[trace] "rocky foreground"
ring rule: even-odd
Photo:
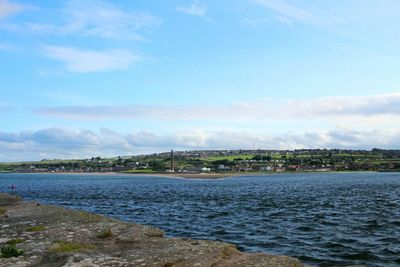
[[[63,266],[67,267],[114,266],[158,266],[162,267],[181,266],[260,266],[299,267],[304,266],[299,260],[284,256],[275,256],[258,253],[254,254],[239,252],[234,245],[213,241],[203,241],[180,238],[166,238],[162,230],[142,225],[129,223],[82,211],[76,211],[56,206],[42,205],[38,203],[23,201],[18,197],[0,193],[0,243],[1,251],[0,266]]]
[[[286,267],[300,267],[305,266],[297,259],[284,256],[276,256],[258,253],[245,253],[238,251],[234,245],[216,241],[196,240],[181,238],[165,238],[163,230],[143,225],[129,223],[82,211],[71,210],[57,206],[43,205],[36,202],[22,201],[21,197],[0,193],[0,266],[8,267],[15,266],[28,266],[53,267],[57,266],[72,267],[119,266],[155,266],[164,267],[195,266],[199,267],[208,266],[212,267],[227,266],[263,266]]]

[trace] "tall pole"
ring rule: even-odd
[[[173,150],[171,150],[171,167],[170,165],[171,172],[174,172],[174,157]]]

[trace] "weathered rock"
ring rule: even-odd
[[[0,193],[0,206],[5,206],[14,204],[22,200],[21,199],[19,196],[16,196],[4,193]]]
[[[9,240],[18,240],[16,247],[24,251],[24,255],[17,258],[0,258],[0,266],[38,266],[42,267],[51,266],[79,267],[116,266],[156,266],[165,267],[172,266],[176,267],[191,266],[201,267],[212,266],[217,267],[250,266],[298,267],[305,266],[298,260],[290,257],[269,255],[258,253],[253,254],[240,252],[235,246],[223,242],[177,238],[165,238],[163,231],[152,227],[129,223],[112,219],[98,215],[80,211],[69,210],[61,207],[45,205],[36,205],[36,203],[22,201],[18,198],[4,194],[0,194],[0,203],[4,203],[8,217],[0,217],[0,235],[3,245]],[[98,233],[111,232],[105,239]]]
[[[164,231],[163,231],[159,229],[147,226],[135,225],[125,231],[120,233],[116,238],[117,241],[123,243],[132,243],[140,241],[142,239],[147,237],[160,238],[164,237]]]

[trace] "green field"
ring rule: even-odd
[[[203,158],[202,159],[206,161],[211,161],[224,160],[228,160],[232,161],[239,158],[244,160],[248,160],[253,158],[256,155],[248,154],[239,155],[241,154],[237,155],[221,156],[214,156]]]

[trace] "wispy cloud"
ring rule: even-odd
[[[14,107],[9,104],[5,102],[1,102],[0,100],[0,110],[1,112],[5,112],[14,110]]]
[[[33,20],[23,22],[19,24],[3,24],[2,28],[7,30],[21,32],[27,32],[35,34],[60,36],[69,35],[100,38],[105,39],[143,40],[147,38],[143,35],[160,23],[160,19],[146,12],[119,8],[119,7],[110,3],[99,0],[71,0],[66,2],[66,5],[59,10],[53,10],[47,19],[48,22],[43,23],[41,18],[39,21]]]
[[[67,32],[76,33],[80,33],[84,35],[106,38],[143,38],[139,32],[147,31],[148,30],[159,22],[159,19],[154,16],[147,13],[133,10],[125,10],[106,2],[97,0],[76,0],[74,1],[69,1],[64,11],[67,19],[67,24],[61,27]]]
[[[189,15],[196,16],[209,20],[211,19],[207,17],[207,6],[203,4],[200,4],[199,1],[195,1],[189,6],[180,6],[175,9],[179,12],[181,12]]]
[[[0,19],[3,19],[10,16],[22,11],[28,7],[27,5],[21,4],[16,2],[5,0],[0,0]]]
[[[283,16],[280,16],[278,15],[274,17],[276,18],[276,19],[282,23],[288,25],[286,26],[292,27],[293,25],[293,24],[292,20],[287,17]]]
[[[47,128],[35,131],[9,132],[0,132],[0,161],[39,160],[45,158],[86,158],[94,156],[107,156],[128,155],[166,151],[172,148],[179,150],[198,149],[249,149],[255,147],[269,149],[323,148],[337,148],[370,149],[374,147],[396,149],[400,148],[400,132],[383,130],[365,131],[358,131],[351,129],[338,129],[322,132],[305,132],[297,134],[289,133],[284,133],[280,135],[256,134],[247,132],[227,131],[204,131],[200,130],[194,131],[176,132],[168,134],[159,134],[152,132],[135,132],[123,134],[105,128],[99,131],[81,130],[72,130],[61,128]]]
[[[36,113],[42,115],[62,118],[87,120],[96,119],[142,119],[165,120],[236,120],[244,119],[251,120],[260,120],[305,119],[312,119],[324,117],[337,117],[342,118],[355,116],[362,117],[387,116],[400,116],[400,93],[387,94],[355,97],[329,97],[306,100],[293,100],[267,99],[260,101],[235,103],[227,106],[173,106],[153,105],[149,106],[143,105],[117,106],[80,106],[58,107],[45,107],[35,110]]]
[[[145,56],[138,52],[138,48],[131,48],[139,41],[147,40],[149,32],[160,23],[160,19],[144,11],[137,10],[127,7],[123,8],[110,2],[99,0],[70,0],[64,2],[64,6],[58,9],[40,9],[35,16],[24,18],[18,22],[1,23],[0,27],[4,30],[25,34],[33,34],[42,35],[51,38],[51,42],[59,45],[35,45],[39,47],[38,53],[48,58],[59,61],[65,64],[65,70],[72,72],[85,73],[104,71],[125,70],[142,61]],[[44,76],[62,75],[64,70],[49,70],[38,66],[37,74]],[[20,6],[7,1],[0,0],[0,5],[15,6],[15,10]],[[11,50],[9,46],[0,43],[0,50]],[[84,42],[86,48],[81,47]],[[94,39],[102,39],[94,41]]]
[[[256,27],[263,25],[270,22],[270,19],[266,18],[244,18],[240,20],[241,23],[249,26]]]
[[[11,52],[15,52],[19,50],[15,47],[8,44],[0,43],[0,50],[8,51]]]
[[[43,46],[43,52],[46,57],[65,63],[65,69],[72,72],[85,73],[101,71],[121,70],[125,70],[132,66],[132,65],[141,61],[141,57],[127,50],[122,50],[114,49],[101,51],[83,50],[73,47],[51,46]]]
[[[307,11],[295,6],[290,4],[283,0],[251,0],[258,4],[279,14],[277,17],[278,20],[286,24],[291,24],[293,19],[294,20],[313,25],[321,27],[326,25],[325,24],[322,19],[315,15]]]

